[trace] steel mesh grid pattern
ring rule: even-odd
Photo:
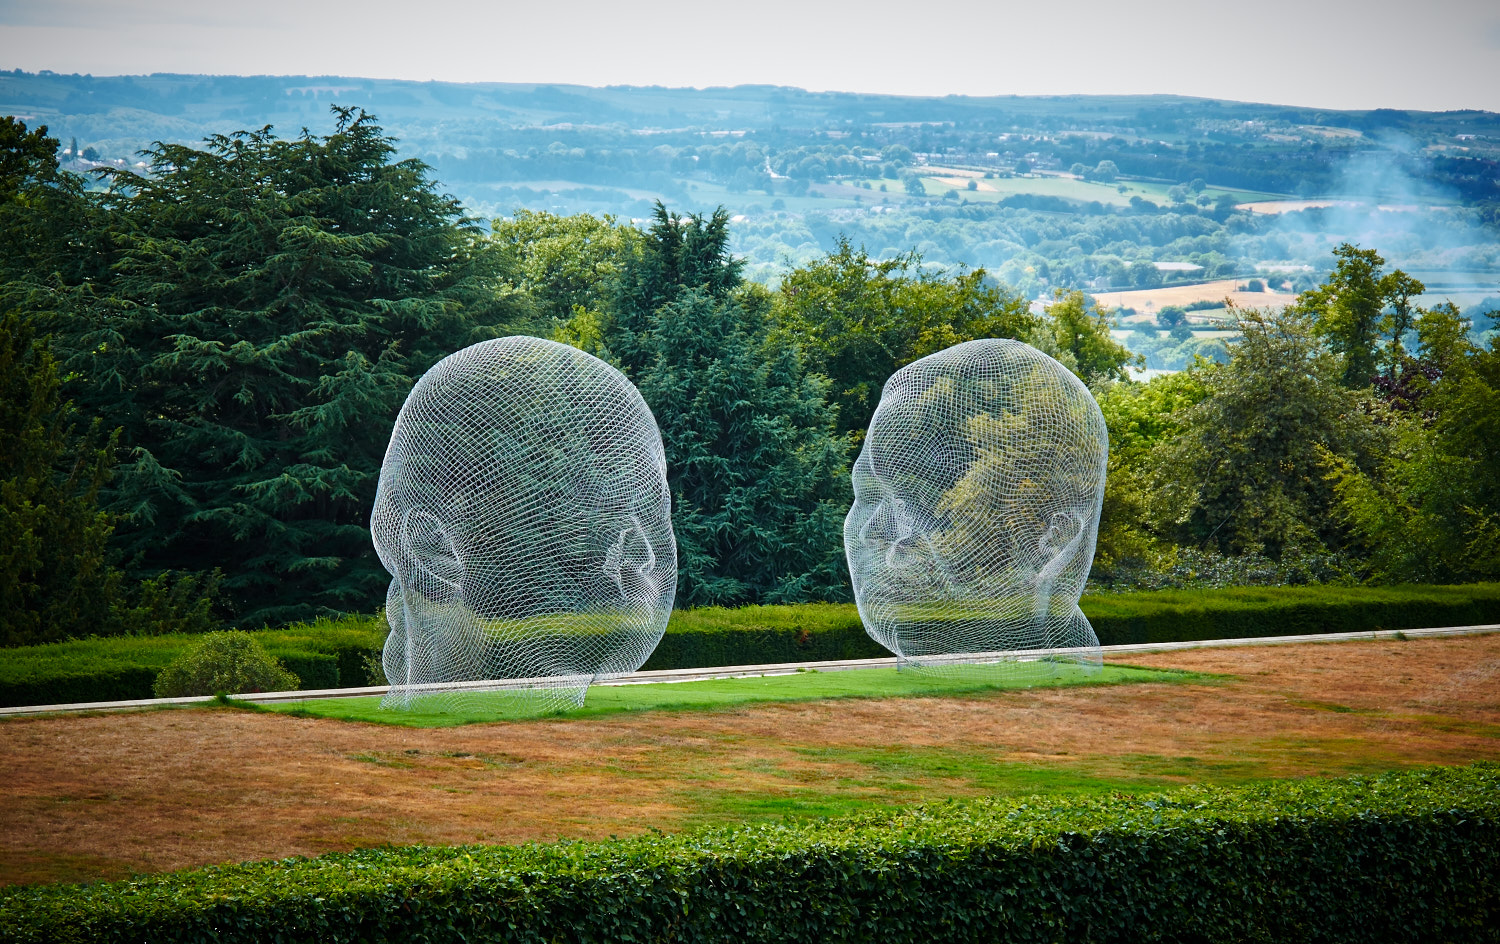
[[[855,500],[845,523],[845,548],[858,608],[868,633],[906,664],[926,670],[975,671],[975,665],[1009,675],[1053,675],[1061,663],[1101,664],[1098,639],[1078,605],[1095,549],[1109,442],[1102,414],[1085,385],[1055,360],[1019,341],[984,339],[959,344],[906,365],[887,381],[852,474]],[[1020,661],[1006,653],[1040,649],[1068,650],[1048,659]]]
[[[538,712],[581,704],[588,685],[601,678],[630,674],[643,664],[663,635],[676,591],[676,554],[662,441],[654,417],[634,386],[612,366],[572,347],[532,337],[508,337],[472,345],[440,361],[419,380],[401,408],[383,464],[370,525],[380,559],[393,577],[387,597],[388,636],[382,659],[390,688],[382,707],[462,711],[489,692],[506,692]]]

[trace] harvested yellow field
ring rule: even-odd
[[[1248,292],[1242,290],[1247,280],[1227,279],[1204,283],[1139,290],[1095,293],[1094,298],[1105,308],[1123,307],[1135,309],[1143,319],[1167,306],[1185,306],[1194,302],[1208,301],[1223,303],[1226,298],[1238,307],[1284,307],[1296,298],[1292,293],[1267,291],[1261,292]]]

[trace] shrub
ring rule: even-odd
[[[208,633],[198,644],[166,667],[157,678],[153,686],[155,697],[172,697],[290,690],[298,687],[299,679],[267,652],[255,637],[242,631]]]
[[[822,604],[755,606],[732,608],[711,607],[673,611],[666,633],[642,669],[649,670],[736,665],[826,661],[885,657],[891,654],[868,636],[853,604]]]
[[[1500,766],[1413,770],[1371,778],[1271,781],[1224,789],[1193,787],[1155,795],[1063,796],[970,800],[812,821],[720,828],[674,836],[522,846],[388,847],[319,857],[223,866],[86,886],[17,887],[0,890],[0,939],[19,942],[237,941],[678,941],[744,943],[777,941],[1229,941],[1494,942],[1500,921]]]

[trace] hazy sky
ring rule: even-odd
[[[361,0],[0,0],[0,67],[105,75],[160,71],[229,74],[327,74],[414,79],[695,86],[761,83],[836,90],[922,94],[1167,93],[1336,108],[1500,109],[1500,2],[1491,0],[1264,0],[1229,4],[1212,0],[1065,0],[1053,2],[756,0],[731,4],[712,0]]]

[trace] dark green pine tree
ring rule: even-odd
[[[86,279],[85,270],[97,260],[90,244],[105,227],[94,225],[92,201],[84,191],[84,179],[60,169],[57,157],[58,141],[48,136],[45,124],[29,131],[24,123],[12,117],[0,117],[0,303],[32,312],[47,305],[47,296],[59,284],[78,284]]]
[[[805,371],[797,348],[769,336],[769,296],[760,288],[741,284],[738,264],[727,252],[727,219],[721,210],[708,219],[671,217],[661,207],[636,269],[625,272],[616,317],[622,336],[611,340],[656,417],[663,434],[679,552],[679,602],[687,607],[848,598],[842,551],[842,519],[848,508],[847,442],[835,432],[824,378]]]
[[[647,235],[645,251],[624,268],[620,278],[610,328],[610,345],[628,371],[645,367],[653,357],[649,338],[656,311],[689,289],[721,302],[742,284],[742,261],[734,259],[728,251],[728,213],[721,207],[706,219],[697,215],[685,217],[670,213],[659,200],[655,208],[655,219]]]
[[[281,140],[267,129],[210,138],[205,149],[159,144],[150,154],[150,175],[115,174],[108,206],[117,238],[109,282],[81,287],[71,323],[68,368],[80,379],[79,403],[122,429],[125,455],[115,494],[126,551],[139,571],[222,568],[225,593],[239,622],[247,626],[375,607],[388,580],[372,550],[366,519],[392,423],[412,380],[440,357],[482,338],[510,332],[512,317],[484,236],[453,199],[437,194],[421,162],[394,160],[394,144],[364,112],[339,108],[333,134]]]
[[[26,645],[92,633],[107,634],[112,630],[123,575],[109,565],[107,545],[112,529],[110,518],[98,507],[98,493],[110,470],[110,444],[93,428],[92,435],[76,436],[70,404],[62,400],[55,361],[24,318],[12,311],[0,319],[0,646]]]

